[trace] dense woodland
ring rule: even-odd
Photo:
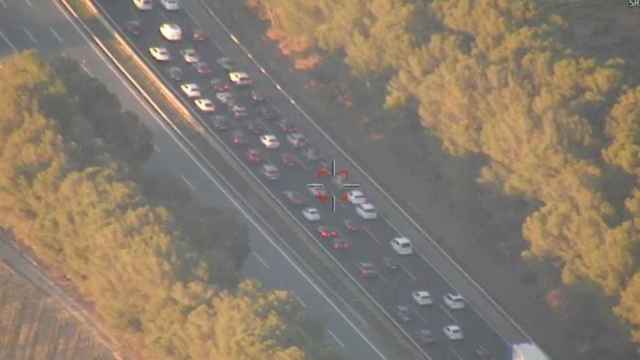
[[[460,156],[472,155],[484,157],[486,163],[477,177],[480,183],[503,194],[524,199],[534,208],[522,225],[522,233],[529,246],[523,260],[552,264],[568,288],[599,289],[588,293],[604,302],[609,315],[615,314],[636,342],[640,342],[640,182],[640,90],[636,75],[622,59],[590,56],[575,50],[566,32],[567,22],[546,1],[502,0],[441,0],[425,1],[403,0],[248,0],[247,5],[269,24],[267,36],[277,41],[283,53],[291,55],[297,68],[310,67],[324,61],[343,60],[355,77],[365,81],[382,79],[386,87],[385,107],[390,113],[399,109],[414,111],[426,131],[435,135],[449,154]]]
[[[123,110],[116,97],[103,85],[83,72],[75,62],[62,58],[47,64],[35,53],[29,52],[2,59],[0,63],[0,180],[0,227],[11,230],[17,239],[31,248],[37,256],[66,273],[81,294],[93,303],[97,313],[132,352],[145,359],[322,360],[338,359],[333,351],[323,345],[321,326],[306,320],[298,303],[284,291],[267,291],[254,281],[241,278],[238,271],[249,252],[247,230],[228,209],[203,208],[168,178],[145,179],[141,167],[152,153],[151,134],[136,115]]]

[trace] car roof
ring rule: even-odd
[[[375,209],[375,206],[373,204],[369,203],[364,203],[359,205],[362,209],[367,210],[371,210]]]
[[[428,291],[422,290],[416,290],[418,291],[414,291],[414,293],[420,296],[430,296],[430,293]]]
[[[448,293],[446,296],[453,300],[463,300],[463,298],[460,294]]]
[[[354,190],[350,190],[349,193],[355,196],[364,195],[364,194],[361,190],[357,189],[352,189]]]
[[[448,325],[447,328],[452,331],[459,331],[462,329],[457,325]]]
[[[400,244],[410,244],[411,242],[408,238],[404,237],[396,237],[394,240],[398,242]]]

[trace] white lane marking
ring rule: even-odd
[[[182,180],[183,180],[188,187],[193,191],[195,191],[195,188],[193,184],[183,175],[181,175]]]
[[[266,261],[257,253],[254,250],[252,253],[261,264],[268,269],[270,269],[270,267]]]
[[[439,304],[438,306],[453,322],[457,322],[457,321],[453,316],[451,312],[445,307],[443,305]]]
[[[303,300],[298,295],[294,294],[294,296],[298,303],[300,303],[300,305],[304,308],[308,307],[307,306]]]
[[[339,339],[331,330],[327,329],[327,331],[329,334],[334,340],[337,343],[342,347],[345,347],[344,343],[342,343]]]
[[[239,42],[237,38],[236,38],[234,34],[231,34],[229,35],[232,40],[233,41],[237,44],[239,44]]]
[[[124,78],[105,57],[97,47],[82,31],[66,12],[58,2],[54,2],[56,7],[90,46],[96,54],[123,84],[141,105],[183,151],[213,184],[220,189],[223,193],[243,215],[269,242],[287,261],[300,275],[339,315],[382,360],[388,359],[363,333],[321,288],[300,267],[275,241],[247,210],[238,201],[242,198],[215,167],[208,160],[188,139],[164,112],[146,95],[145,98],[149,100],[149,103],[144,102],[141,97]],[[192,151],[198,154],[210,168],[220,176],[220,180],[215,178],[196,157]],[[222,185],[219,181],[224,181],[239,199],[234,198]],[[189,150],[185,144],[178,139],[178,134],[184,142],[189,144],[193,150]],[[256,211],[247,204],[246,208],[251,208],[262,221],[268,226]],[[158,115],[167,122],[159,120]],[[208,11],[212,11],[207,6]]]
[[[25,33],[33,43],[38,43],[37,39],[36,39],[31,31],[25,27],[23,27],[23,30]]]
[[[59,43],[63,43],[64,42],[63,38],[59,35],[53,27],[49,27],[49,29],[50,31]]]
[[[18,52],[18,50],[17,48],[8,38],[1,30],[0,33],[0,37],[11,47],[14,52]]]
[[[407,267],[403,266],[402,265],[402,269],[413,281],[417,280],[417,278],[412,272],[407,269]]]
[[[29,7],[33,7],[33,6],[30,0],[25,0],[25,2]]]
[[[89,70],[87,66],[86,66],[84,61],[83,60],[80,64],[81,67],[89,76],[94,77],[92,72]]]
[[[450,352],[454,354],[458,360],[464,360],[461,356],[453,347],[449,347]]]

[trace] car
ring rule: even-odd
[[[416,290],[411,293],[413,299],[416,304],[421,305],[429,305],[433,304],[433,301],[429,292],[424,290]]]
[[[194,29],[192,35],[192,39],[197,42],[199,42],[204,41],[208,39],[208,37],[207,33],[200,29]]]
[[[246,151],[245,156],[246,160],[250,163],[256,164],[261,162],[263,161],[263,157],[260,151],[254,148],[250,148]]]
[[[218,78],[212,78],[209,83],[213,91],[218,92],[227,92],[231,90],[232,88],[231,84],[225,80]]]
[[[205,62],[200,61],[193,64],[194,68],[198,74],[203,75],[207,75],[211,73],[212,71],[208,64]]]
[[[278,117],[278,112],[271,106],[265,104],[265,105],[260,106],[257,111],[259,115],[263,117],[265,120],[270,121],[276,120]]]
[[[284,118],[282,119],[281,119],[276,122],[276,126],[284,133],[290,133],[297,132],[298,129],[295,126],[292,122],[285,118]]]
[[[447,338],[451,340],[460,340],[464,339],[464,336],[462,330],[459,326],[455,325],[448,325],[443,328],[443,331]]]
[[[372,220],[377,219],[377,211],[374,205],[373,205],[369,203],[365,203],[361,204],[356,205],[356,213],[363,219],[368,220]]]
[[[436,340],[431,331],[427,329],[420,329],[415,333],[415,337],[419,343],[423,345],[427,345],[435,343]]]
[[[321,200],[328,199],[329,195],[329,194],[324,185],[320,183],[316,184],[307,184],[307,189],[312,196],[317,199]]]
[[[300,164],[300,160],[295,154],[288,152],[283,152],[280,157],[282,164],[287,167],[294,167],[299,165]]]
[[[338,234],[336,230],[326,225],[321,225],[317,227],[317,230],[319,234],[322,238],[333,238],[338,237]]]
[[[399,266],[392,258],[388,257],[383,257],[382,262],[385,269],[390,272],[394,272],[398,270],[399,270],[400,267]]]
[[[222,57],[218,59],[217,58],[216,63],[225,70],[229,72],[233,71],[236,65],[234,61],[231,59],[227,57]]]
[[[312,147],[307,147],[302,150],[302,155],[305,160],[310,163],[321,160],[320,159],[320,157],[316,149]]]
[[[216,108],[214,104],[210,99],[204,98],[199,98],[194,101],[195,104],[198,109],[203,112],[213,112],[217,109]]]
[[[365,203],[368,201],[367,200],[363,192],[359,189],[354,189],[349,191],[348,191],[346,195],[346,199],[352,204],[356,205]]]
[[[271,180],[276,180],[280,178],[280,174],[279,170],[277,166],[271,163],[264,163],[261,169],[262,174],[268,179]]]
[[[180,9],[180,5],[179,0],[160,0],[160,2],[164,9],[170,11],[176,11]]]
[[[280,143],[276,136],[272,134],[262,134],[264,135],[260,135],[259,139],[262,144],[268,149],[276,149],[280,147]]]
[[[248,143],[248,138],[246,134],[243,130],[239,129],[235,129],[231,134],[231,142],[235,145],[244,145]]]
[[[264,97],[259,94],[256,90],[251,90],[250,95],[250,101],[254,104],[260,104],[265,102],[266,101]]]
[[[307,207],[302,210],[302,214],[305,219],[312,222],[319,221],[321,217],[319,212],[317,208],[311,207]]]
[[[242,106],[238,104],[233,104],[235,105],[231,106],[231,111],[234,117],[235,118],[239,120],[245,118],[249,116],[249,114],[246,108],[247,107]]]
[[[230,72],[229,75],[229,80],[234,84],[237,86],[247,86],[252,84],[252,81],[247,73],[241,72]]]
[[[180,53],[182,56],[185,62],[191,64],[196,63],[200,61],[200,57],[196,50],[192,48],[188,48],[180,51]]]
[[[335,250],[347,250],[351,249],[351,242],[348,240],[341,238],[332,238],[330,247]]]
[[[399,320],[403,322],[409,322],[411,319],[409,307],[404,305],[399,305],[396,310],[396,314]]]
[[[408,238],[404,237],[396,237],[390,241],[390,244],[392,248],[397,254],[402,255],[408,255],[413,254],[413,249],[411,241]]]
[[[180,26],[174,23],[163,23],[160,27],[160,32],[163,37],[167,40],[170,41],[178,41],[182,39],[182,30]]]
[[[454,310],[459,310],[464,308],[465,306],[465,302],[464,298],[460,295],[455,293],[447,293],[447,294],[443,296],[443,300],[446,306],[451,309]]]
[[[317,163],[316,168],[316,175],[317,177],[321,177],[330,176],[332,173],[332,164],[327,161],[323,160],[319,160]]]
[[[343,223],[345,228],[350,232],[356,232],[361,230],[362,228],[362,226],[351,218],[344,218]]]
[[[125,23],[125,30],[129,33],[133,35],[138,36],[142,33],[142,26],[140,21],[136,20],[132,20]]]
[[[361,278],[377,278],[379,275],[373,264],[369,262],[360,262],[358,265],[358,272]]]
[[[300,148],[304,146],[305,146],[307,141],[305,136],[301,133],[297,132],[293,132],[286,135],[286,139],[289,144],[293,147],[296,148]]]
[[[166,62],[171,60],[171,56],[167,48],[161,47],[151,47],[150,46],[149,51],[151,55],[155,60],[160,61]]]
[[[200,87],[195,83],[185,83],[180,86],[180,88],[187,97],[192,98],[198,98],[202,96],[200,89]]]
[[[483,346],[478,346],[474,351],[474,353],[478,359],[485,360],[495,360],[495,357],[491,354],[492,353]]]
[[[226,92],[220,92],[216,93],[216,97],[221,103],[226,104],[231,104],[235,99],[234,95],[230,92],[224,91]]]
[[[247,127],[248,131],[254,134],[259,136],[265,134],[267,130],[266,125],[260,121],[258,120],[253,120],[248,122]]]
[[[230,129],[230,124],[228,118],[223,115],[216,115],[211,118],[212,125],[215,130],[221,131],[225,131]]]
[[[153,6],[153,4],[152,0],[133,0],[133,2],[137,9],[142,10],[152,10]]]
[[[284,197],[288,200],[288,202],[294,205],[302,205],[306,203],[307,203],[307,199],[304,196],[304,195],[296,191],[288,190],[284,191],[283,192]]]
[[[181,81],[183,78],[183,72],[181,68],[176,66],[172,66],[167,69],[167,73],[170,79],[174,81]]]

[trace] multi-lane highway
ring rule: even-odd
[[[220,182],[211,166],[168,121],[152,110],[127,83],[108,61],[94,49],[74,24],[64,14],[54,1],[37,1],[0,0],[0,58],[22,50],[36,48],[47,58],[64,54],[77,60],[87,73],[100,79],[113,92],[118,94],[124,108],[135,112],[144,119],[154,135],[155,152],[147,165],[147,171],[162,174],[168,170],[179,178],[203,201],[214,206],[235,207],[237,201],[224,186],[217,186]],[[346,308],[339,296],[301,269],[301,263],[292,259],[290,254],[278,246],[277,235],[249,209],[242,207],[241,212],[247,216],[250,227],[251,254],[243,270],[245,275],[257,278],[268,288],[282,288],[291,290],[311,317],[321,320],[327,330],[326,341],[350,359],[388,359],[378,347],[380,342],[376,334],[368,331],[366,323],[356,310]]]
[[[182,82],[197,82],[204,91],[204,96],[215,100],[215,92],[208,87],[212,77],[224,78],[228,75],[215,63],[222,56],[232,57],[238,64],[238,69],[249,73],[254,81],[254,88],[263,93],[282,116],[292,120],[325,159],[335,160],[339,167],[349,169],[350,182],[359,183],[369,199],[378,207],[380,215],[378,220],[363,222],[365,231],[347,234],[341,222],[345,217],[356,218],[352,205],[338,205],[335,212],[331,212],[330,205],[312,199],[314,205],[320,209],[322,219],[319,223],[331,225],[353,244],[351,250],[342,252],[329,249],[325,240],[317,241],[345,272],[355,281],[397,322],[395,314],[398,305],[409,305],[411,319],[400,326],[410,337],[421,329],[429,329],[437,339],[436,345],[419,345],[432,359],[472,359],[479,345],[488,348],[498,358],[507,358],[507,344],[530,341],[515,323],[494,304],[492,300],[440,251],[420,228],[345,154],[312,121],[268,74],[268,70],[257,64],[217,20],[211,9],[197,1],[183,1],[184,10],[174,12],[163,11],[157,3],[153,11],[140,12],[129,1],[117,2],[99,0],[98,3],[118,28],[124,29],[127,22],[135,20],[140,22],[140,35],[128,34],[128,38],[138,51],[185,103],[198,113],[191,103],[178,89]],[[238,161],[255,170],[254,174],[264,185],[264,190],[313,236],[317,223],[309,223],[300,214],[300,208],[287,204],[281,193],[285,190],[305,191],[305,184],[323,182],[336,194],[338,189],[326,178],[317,179],[313,163],[287,170],[281,166],[280,156],[283,151],[300,153],[284,141],[284,134],[272,123],[266,123],[269,132],[277,135],[283,144],[279,150],[265,150],[259,142],[257,136],[250,135],[249,145],[233,146],[228,132],[214,131],[210,115],[200,114],[200,122]],[[269,161],[281,167],[282,176],[276,181],[267,180],[258,170],[259,166],[246,163],[245,154],[247,146],[259,148]],[[180,50],[195,47],[203,58],[213,69],[213,74],[202,76],[180,58]],[[396,256],[390,248],[389,241],[400,234],[412,238],[418,255],[413,256]],[[183,29],[186,39],[170,43],[160,35],[159,28],[165,22],[176,23]],[[463,310],[452,310],[445,307],[441,297],[450,292],[459,292],[467,298],[470,306]],[[376,279],[359,279],[358,264],[364,261],[375,263],[382,275]],[[172,62],[157,63],[148,54],[148,49],[154,46],[166,47],[173,56]],[[428,290],[436,303],[431,306],[417,306],[411,299],[412,290]],[[461,341],[450,341],[444,336],[442,328],[450,324],[460,325],[466,337]],[[205,30],[210,36],[210,41],[194,44],[189,37],[195,27]],[[184,79],[177,82],[166,77],[169,66],[180,66],[184,71]],[[382,263],[383,257],[391,257],[401,265],[398,272],[385,272]],[[247,123],[257,116],[249,104],[251,115],[247,120],[232,120],[232,127],[245,129]],[[246,101],[246,91],[237,91],[237,96]],[[224,109],[223,105],[217,102],[217,108]]]

